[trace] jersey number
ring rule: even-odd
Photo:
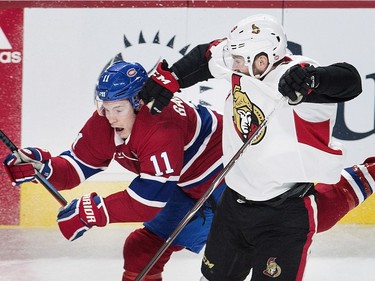
[[[160,156],[164,162],[166,168],[165,173],[165,174],[169,174],[174,172],[174,171],[171,167],[168,157],[166,152],[162,152]],[[154,155],[153,154],[150,158],[150,159],[154,166],[155,170],[156,171],[155,176],[160,176],[164,174],[161,170],[159,165],[157,157]]]

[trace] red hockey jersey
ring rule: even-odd
[[[126,191],[108,197],[106,205],[111,201],[113,206],[107,206],[111,214],[111,209],[121,209],[121,213],[127,215],[116,215],[116,219],[111,218],[111,221],[144,221],[150,218],[165,205],[170,195],[176,187],[181,188],[192,198],[200,198],[210,185],[212,181],[222,168],[222,148],[221,144],[222,124],[222,116],[207,108],[186,103],[175,96],[163,112],[157,115],[151,115],[147,107],[143,107],[138,114],[130,136],[125,140],[120,139],[105,117],[99,115],[95,112],[81,130],[71,149],[52,159],[53,172],[49,180],[60,190],[74,187],[93,175],[106,169],[113,159],[128,170],[138,175],[130,184]]]

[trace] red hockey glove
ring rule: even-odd
[[[11,154],[7,155],[3,163],[3,164],[8,175],[11,180],[13,186],[17,186],[23,183],[32,181],[36,183],[35,174],[35,170],[39,171],[46,178],[50,177],[51,173],[51,155],[49,151],[38,148],[29,147],[20,149],[18,151]]]
[[[289,104],[297,104],[303,101],[303,97],[311,93],[311,91],[319,86],[319,74],[315,67],[308,64],[299,64],[294,66],[293,66],[286,71],[280,79],[278,88],[280,93],[284,96],[288,96],[290,100]],[[303,96],[299,97],[297,93],[301,94]]]
[[[94,226],[102,227],[106,226],[109,222],[109,218],[107,210],[102,197],[97,195],[96,193],[90,193],[92,194],[85,195],[78,199],[75,199],[69,204],[60,210],[57,216],[57,221],[61,232],[66,239],[72,241],[82,236],[89,229]]]
[[[175,92],[179,91],[180,87],[177,76],[169,69],[167,61],[163,59],[163,61],[159,63],[156,70],[149,80],[147,80],[140,93],[141,99],[147,104],[153,101],[151,108],[151,114],[156,114],[161,112],[165,106],[167,106],[170,100]]]

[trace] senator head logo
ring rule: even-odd
[[[232,89],[233,101],[233,122],[236,130],[238,134],[241,138],[243,142],[246,142],[255,132],[265,118],[264,114],[260,108],[256,104],[252,103],[247,94],[241,90],[241,86],[238,84],[234,84]],[[252,142],[252,145],[259,143],[263,138],[267,129],[265,128],[256,136]]]

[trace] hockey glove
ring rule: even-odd
[[[161,112],[165,106],[167,106],[172,97],[175,92],[179,91],[180,87],[177,75],[169,69],[167,61],[163,59],[163,61],[159,63],[156,70],[149,80],[147,80],[140,93],[140,96],[145,103],[147,104],[153,101],[153,103],[150,110],[153,115]]]
[[[312,89],[316,89],[319,85],[319,73],[317,72],[315,67],[308,64],[300,64],[293,66],[286,71],[280,79],[278,88],[280,93],[284,96],[286,96],[290,99],[289,103],[294,105],[299,103],[303,101],[304,97],[311,93]]]
[[[7,155],[3,163],[3,164],[8,175],[11,180],[13,186],[17,186],[23,183],[32,181],[37,184],[35,177],[35,170],[39,171],[42,175],[46,178],[50,177],[51,173],[51,155],[49,151],[38,148],[29,147],[20,149],[18,151],[11,154]]]
[[[57,221],[61,232],[66,239],[72,241],[82,236],[89,229],[94,226],[103,227],[107,225],[109,221],[108,213],[102,197],[97,195],[96,193],[90,193],[92,194],[85,195],[78,199],[74,199],[70,204],[59,210],[57,217]]]

